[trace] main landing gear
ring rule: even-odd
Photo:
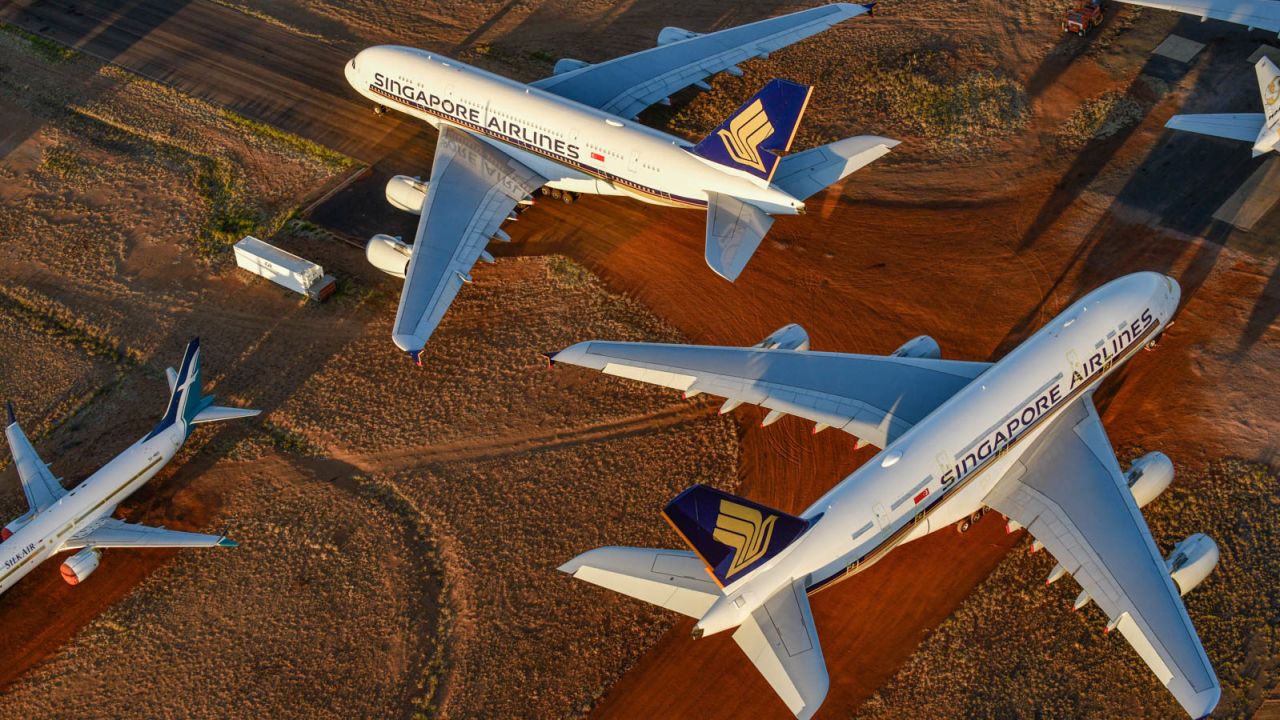
[[[379,104],[375,106],[373,111],[375,115],[380,116],[385,115],[387,111],[387,107]]]
[[[981,520],[985,514],[987,508],[983,507],[976,511],[968,517],[958,522],[955,527],[958,533],[965,533],[975,524]]]
[[[541,190],[542,195],[551,197],[551,198],[560,200],[566,204],[573,204],[577,199],[580,194],[569,191],[563,191],[559,189],[544,186]]]

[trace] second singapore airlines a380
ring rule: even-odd
[[[1092,399],[1097,385],[1167,329],[1179,305],[1180,289],[1173,279],[1150,271],[1120,278],[1083,297],[997,363],[944,360],[932,338],[919,336],[888,356],[811,352],[807,332],[791,324],[750,348],[590,341],[551,355],[552,361],[598,369],[605,373],[682,390],[727,397],[722,413],[746,401],[770,408],[765,425],[789,414],[844,431],[883,450],[797,516],[703,485],[694,485],[671,501],[662,512],[692,551],[609,546],[586,552],[560,568],[575,577],[695,618],[694,638],[736,628],[732,637],[796,716],[812,717],[827,694],[828,678],[808,596],[863,570],[903,543],[952,526],[992,507],[1026,530],[1059,561],[1048,581],[1071,574],[1084,589],[1075,607],[1093,600],[1132,647],[1192,717],[1205,717],[1219,702],[1220,684],[1179,596],[1201,583],[1218,561],[1218,546],[1204,534],[1190,535],[1163,558],[1139,509],[1170,485],[1174,466],[1161,452],[1150,453],[1122,472]]]
[[[714,271],[732,282],[741,273],[777,215],[803,214],[807,198],[887,153],[898,141],[876,136],[853,137],[787,156],[813,88],[775,78],[705,139],[695,144],[636,123],[639,112],[690,86],[708,87],[704,80],[722,71],[741,75],[737,64],[772,52],[870,11],[872,6],[839,2],[708,34],[667,27],[660,33],[657,47],[598,64],[562,59],[550,77],[525,85],[423,50],[396,46],[368,47],[345,67],[347,81],[366,98],[428,122],[440,131],[429,183],[398,175],[386,187],[390,204],[421,216],[413,244],[384,235],[372,237],[365,250],[371,264],[405,280],[393,330],[394,343],[416,360],[477,260],[493,261],[486,248],[491,240],[510,240],[501,228],[518,204],[531,202],[533,193],[543,186],[568,199],[579,193],[628,196],[653,204],[706,210],[706,261]]]

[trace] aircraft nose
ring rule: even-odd
[[[1165,275],[1166,289],[1167,297],[1170,304],[1170,311],[1176,310],[1180,301],[1180,286],[1176,279],[1169,275]]]

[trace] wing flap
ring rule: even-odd
[[[1203,717],[1216,705],[1220,691],[1218,681],[1158,549],[1129,490],[1091,400],[1087,396],[1068,406],[1020,460],[1021,472],[1001,478],[984,502],[1024,526],[1067,568],[1074,568],[1073,576],[1103,610],[1166,687],[1193,717]]]
[[[646,108],[693,84],[745,61],[780,49],[868,11],[866,6],[838,2],[719,31],[690,37],[612,60],[590,65],[536,81],[533,86],[622,117],[633,118]]]
[[[749,617],[732,636],[735,641],[794,715],[802,719],[811,717],[821,705],[828,691],[829,679],[803,581],[797,580],[779,590]]]
[[[469,281],[469,271],[516,204],[543,184],[545,180],[504,152],[460,130],[445,126],[440,132],[427,196],[424,203],[394,325],[393,336],[398,346],[416,355],[424,346],[463,284]]]
[[[990,366],[985,363],[773,349],[591,341],[574,345],[554,355],[554,361],[577,365],[689,392],[701,392],[755,404],[843,430],[880,448],[921,420]]]

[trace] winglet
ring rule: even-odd
[[[556,364],[555,359],[559,352],[551,351],[538,353],[545,361],[548,369],[552,369]]]
[[[12,425],[16,423],[16,419],[14,409],[11,401],[6,401],[7,416],[8,420],[7,424]]]
[[[870,2],[872,3],[863,4],[862,7],[866,9],[868,15],[874,17],[875,11],[876,2]]]
[[[239,544],[235,541],[224,535],[218,540],[217,546],[222,547],[232,548],[239,547]]]
[[[422,349],[418,349],[414,350],[407,350],[406,352],[409,357],[419,369],[424,366],[421,358]]]

